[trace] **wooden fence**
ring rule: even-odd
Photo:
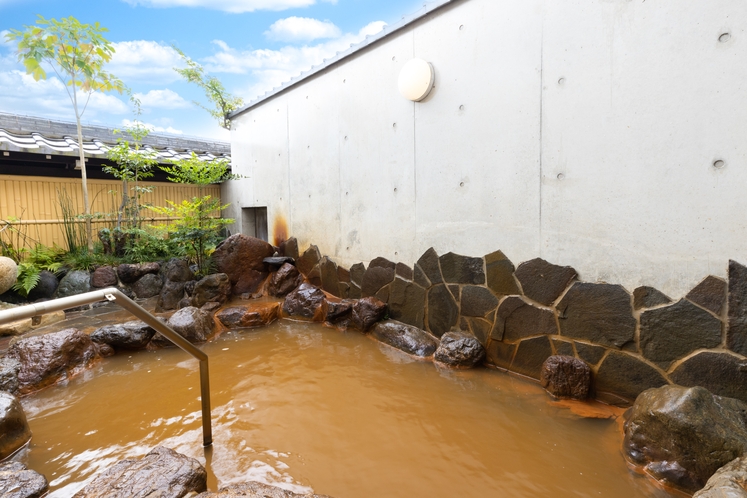
[[[33,247],[37,242],[49,246],[56,245],[65,248],[62,227],[62,213],[59,200],[59,193],[66,193],[72,200],[77,215],[84,212],[80,179],[0,175],[0,230],[12,219],[13,226],[24,232],[27,237],[26,246]],[[91,213],[94,214],[93,225],[95,231],[104,228],[113,228],[116,223],[116,213],[121,201],[122,182],[114,180],[88,180],[89,199],[91,200]],[[177,202],[198,196],[198,190],[196,186],[159,182],[142,182],[141,186],[153,187],[151,192],[141,195],[141,205],[167,206],[166,200]],[[145,219],[145,224],[159,224],[168,223],[173,220],[143,208],[141,212]],[[213,185],[205,189],[205,194],[220,199],[220,185]]]

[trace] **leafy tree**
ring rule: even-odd
[[[178,68],[173,69],[189,82],[194,83],[203,89],[207,98],[215,108],[211,109],[195,101],[192,102],[209,112],[212,116],[218,120],[220,126],[228,130],[231,130],[231,122],[228,118],[229,114],[243,105],[243,99],[230,95],[225,89],[222,83],[215,77],[206,75],[203,67],[198,63],[194,61],[173,44],[172,47],[180,56],[187,65],[187,67],[182,69]]]
[[[170,181],[178,183],[197,185],[199,196],[177,203],[167,200],[169,206],[161,207],[148,207],[157,213],[176,218],[168,228],[172,238],[176,241],[190,246],[201,274],[206,275],[209,271],[209,252],[219,239],[221,230],[227,225],[233,223],[234,219],[223,219],[215,216],[229,205],[221,205],[220,200],[205,194],[204,190],[209,185],[240,177],[230,172],[230,165],[227,160],[203,161],[193,152],[189,158],[171,162],[173,166],[160,166],[168,175]]]
[[[17,48],[18,60],[24,63],[27,73],[32,75],[35,80],[46,79],[47,74],[42,65],[48,64],[64,84],[73,105],[76,119],[86,225],[86,237],[89,250],[93,248],[87,178],[82,136],[81,119],[93,92],[123,91],[124,85],[119,79],[104,70],[105,64],[109,62],[115,50],[110,42],[101,35],[108,30],[97,23],[93,25],[81,23],[72,16],[59,20],[40,17],[35,26],[24,26],[25,31],[11,30],[6,36],[8,41],[18,41]]]
[[[139,229],[141,225],[140,208],[139,199],[142,194],[150,192],[153,188],[140,186],[139,181],[153,176],[152,168],[158,164],[155,151],[142,148],[142,141],[151,131],[141,122],[136,119],[132,125],[124,128],[124,132],[131,137],[132,141],[128,140],[124,137],[118,138],[117,145],[108,150],[108,158],[116,164],[104,166],[102,170],[122,181],[122,201],[118,211],[117,224],[117,229],[122,230],[122,221],[125,217],[131,228]],[[134,97],[130,97],[135,109],[136,117],[140,115],[140,101]],[[131,183],[133,195],[129,195]],[[116,134],[120,130],[115,130]]]

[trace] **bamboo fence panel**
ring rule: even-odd
[[[58,192],[64,191],[72,200],[78,215],[84,213],[80,179],[70,178],[35,177],[0,175],[0,229],[10,220],[28,235],[27,246],[32,247],[38,242],[50,247],[55,244],[61,247],[65,247],[62,229],[62,212],[59,205]],[[95,232],[103,228],[113,228],[116,223],[116,214],[121,201],[122,182],[114,180],[89,180],[88,184],[91,212],[94,216],[92,223]],[[198,196],[197,186],[160,182],[141,182],[140,186],[153,187],[151,192],[142,194],[140,201],[142,205],[166,206],[168,200],[178,203]],[[172,222],[172,218],[164,217],[144,207],[141,211],[145,224],[157,225]],[[220,199],[220,185],[212,185],[204,189],[204,194]]]

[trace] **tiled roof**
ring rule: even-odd
[[[78,156],[77,129],[76,124],[37,118],[0,113],[0,150]],[[207,140],[157,134],[149,134],[143,141],[143,149],[155,152],[158,160],[162,162],[190,157],[193,151],[201,160],[230,159],[230,144],[222,142],[211,142]],[[85,125],[83,129],[83,149],[88,157],[106,157],[108,150],[117,143],[118,138],[129,138],[121,134],[115,134],[112,128]]]

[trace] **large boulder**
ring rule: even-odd
[[[141,458],[121,460],[97,477],[75,495],[74,498],[130,498],[137,497],[180,498],[192,492],[200,493],[207,490],[207,473],[204,467],[196,460],[164,447],[159,446]]]
[[[50,299],[54,296],[59,284],[57,277],[51,272],[46,270],[42,270],[39,275],[39,280],[36,286],[29,292],[28,297],[29,301],[34,301],[42,299]]]
[[[693,495],[693,498],[747,498],[747,456],[743,456],[732,461],[719,469],[708,481],[705,487]]]
[[[104,266],[96,269],[91,275],[91,286],[95,288],[104,288],[117,285],[118,281],[116,270],[112,267],[108,266]]]
[[[23,409],[18,399],[10,393],[0,391],[0,460],[7,458],[28,442],[31,438],[31,432]]]
[[[172,310],[177,308],[180,302],[185,297],[185,290],[186,282],[182,282],[167,280],[166,281],[161,289],[157,303],[157,311],[163,311]]]
[[[372,335],[380,341],[403,351],[409,354],[421,357],[427,357],[432,356],[438,347],[439,341],[425,331],[393,320],[377,323],[373,329]]]
[[[48,488],[47,478],[35,471],[27,469],[26,465],[20,462],[14,461],[9,461],[4,463],[0,464],[0,496],[7,498],[39,498],[45,495]]]
[[[552,395],[558,398],[567,398],[579,400],[587,399],[590,388],[591,380],[591,368],[583,361],[570,356],[553,355],[549,357],[543,364],[540,376],[541,385]]]
[[[58,298],[85,293],[91,291],[90,275],[88,271],[78,270],[74,270],[68,272],[61,280],[57,289],[56,294]]]
[[[269,281],[268,292],[271,296],[280,297],[284,297],[298,287],[303,281],[303,277],[293,264],[284,263],[277,271],[273,273]]]
[[[308,283],[304,283],[286,296],[282,308],[285,314],[292,317],[300,317],[317,321],[324,321],[326,317],[327,307],[326,297],[323,291],[317,287]]]
[[[387,304],[374,297],[366,297],[359,300],[353,305],[351,317],[351,325],[355,328],[364,332],[368,332],[374,325],[385,317],[387,312]]]
[[[331,498],[326,495],[310,494],[298,494],[291,491],[257,482],[249,482],[245,483],[235,484],[220,489],[218,492],[205,492],[200,494],[195,498],[292,498]]]
[[[19,388],[19,384],[18,375],[20,371],[21,364],[18,360],[7,357],[9,356],[0,357],[0,391],[4,391],[10,393],[16,393]]]
[[[273,246],[263,240],[241,234],[235,234],[223,241],[216,249],[212,256],[218,272],[227,274],[232,285],[232,292],[237,295],[256,292],[269,273],[267,264],[263,260],[267,257],[271,257],[275,253]]]
[[[215,323],[210,313],[195,307],[189,306],[176,311],[168,320],[166,324],[181,336],[193,343],[198,343],[205,342],[212,334]],[[156,333],[150,343],[156,347],[164,347],[173,346],[172,342],[160,333]]]
[[[11,289],[17,280],[18,272],[17,264],[11,259],[7,257],[0,257],[0,295]]]
[[[118,349],[133,350],[145,349],[155,333],[155,330],[145,323],[141,321],[131,321],[123,324],[111,325],[105,326],[95,330],[90,336],[93,341],[100,344],[107,344],[116,350]]]
[[[280,314],[280,303],[264,302],[266,303],[253,303],[249,305],[232,307],[226,308],[216,313],[216,316],[223,326],[230,329],[237,328],[249,328],[265,326],[277,320]]]
[[[162,290],[164,283],[162,276],[157,273],[147,273],[131,284],[131,288],[137,298],[144,299],[159,296]]]
[[[632,463],[645,467],[647,472],[664,483],[691,493],[699,490],[718,469],[736,458],[744,455],[747,450],[747,404],[735,399],[716,396],[701,387],[666,386],[647,390],[639,395],[634,405],[625,415],[625,425],[624,454]]]
[[[122,283],[131,284],[137,281],[147,274],[155,274],[160,271],[160,267],[159,263],[143,263],[139,264],[122,264],[117,267],[117,274]]]
[[[162,274],[164,275],[165,279],[174,282],[187,282],[195,279],[194,273],[186,260],[179,258],[173,258],[166,263],[162,268]]]
[[[472,335],[462,332],[447,332],[441,338],[441,342],[435,353],[434,359],[438,362],[442,364],[454,367],[472,367],[479,363],[485,356],[485,350],[478,340]]]
[[[209,302],[214,302],[224,304],[228,301],[231,295],[231,284],[228,276],[224,273],[209,274],[197,282],[191,293],[191,304],[196,307],[200,307]]]
[[[72,328],[53,333],[25,338],[10,346],[6,355],[7,358],[16,360],[21,364],[18,374],[19,388],[19,394],[25,394],[38,390],[70,377],[87,367],[100,357],[97,349],[90,337],[79,330]]]

